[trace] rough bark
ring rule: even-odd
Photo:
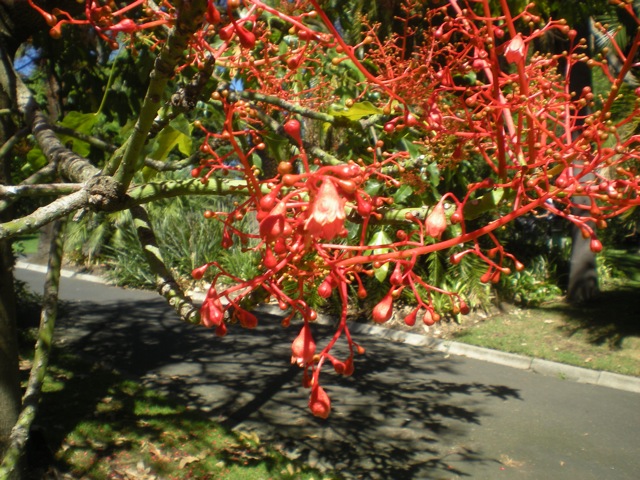
[[[13,272],[14,259],[11,240],[0,240],[0,455],[4,452],[11,429],[17,420],[20,407],[20,392],[18,362],[18,348],[16,326],[16,311]],[[9,156],[6,155],[0,159],[0,184],[10,184]],[[3,144],[11,136],[13,127],[5,116],[0,119],[0,144]],[[0,75],[6,74],[5,68],[8,62],[7,52],[0,41]],[[0,89],[0,108],[11,108],[12,104],[10,97],[4,90]],[[0,212],[0,221],[10,220],[12,213],[11,206]]]

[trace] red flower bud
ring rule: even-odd
[[[393,300],[392,291],[391,289],[374,308],[372,314],[373,320],[377,323],[383,323],[389,320],[393,313]]]
[[[219,37],[224,41],[227,41],[231,39],[233,35],[235,29],[233,24],[231,23],[224,27],[219,30],[218,33]]]
[[[243,309],[236,309],[236,316],[239,322],[243,328],[251,329],[256,328],[258,321],[256,316],[249,312]]]
[[[213,327],[217,327],[221,325],[223,321],[224,315],[222,308],[218,301],[211,298],[207,298],[204,302],[200,310],[201,322],[205,327],[209,328]]]
[[[345,368],[343,372],[343,375],[347,376],[351,376],[354,372],[354,368],[353,357],[349,357],[345,362]]]
[[[241,46],[248,49],[254,49],[256,42],[256,38],[253,32],[247,30],[240,26],[237,26],[236,30]]]
[[[302,144],[301,135],[301,129],[300,122],[295,119],[290,119],[282,126],[286,134],[292,137],[298,144]]]
[[[209,268],[209,264],[205,264],[193,270],[192,269],[191,275],[193,279],[198,280],[202,279],[207,269]]]
[[[402,284],[403,278],[403,272],[400,263],[396,263],[396,265],[392,274],[390,278],[390,283],[395,286],[398,286]]]
[[[332,293],[333,289],[331,282],[327,279],[325,279],[318,287],[318,293],[321,297],[326,299],[330,297]]]
[[[212,25],[215,25],[219,23],[221,19],[221,15],[215,6],[213,0],[209,0],[207,6],[207,12],[206,14],[207,22]]]
[[[425,227],[427,235],[439,240],[441,236],[447,228],[447,221],[445,213],[444,206],[441,200],[434,208],[427,218],[425,222]]]
[[[415,324],[419,308],[417,308],[410,312],[404,319],[404,321],[407,326],[414,326]]]
[[[276,257],[274,255],[270,248],[266,248],[263,260],[263,263],[265,267],[270,269],[275,267],[277,265],[278,261]]]
[[[227,333],[227,328],[225,323],[222,323],[216,327],[215,332],[216,336],[222,337],[226,335]]]
[[[518,64],[523,62],[526,54],[526,46],[523,39],[521,34],[519,33],[510,40],[505,50],[504,54],[506,59],[508,63],[518,63]]]
[[[315,354],[316,345],[309,328],[306,323],[302,328],[299,334],[293,342],[292,345],[292,352],[291,363],[295,363],[301,367],[311,363]]]
[[[434,324],[438,319],[439,321],[439,315],[436,320],[436,315],[434,311],[430,309],[427,309],[424,315],[422,320],[425,325],[430,326]]]
[[[467,315],[470,311],[470,308],[467,303],[463,300],[461,300],[460,303],[459,309],[461,314],[463,315]]]
[[[311,395],[309,401],[309,407],[313,415],[321,418],[325,419],[329,416],[331,408],[330,400],[328,396],[324,390],[321,386],[317,386],[312,389]]]
[[[291,226],[287,223],[285,215],[286,215],[286,207],[284,203],[280,202],[272,209],[268,216],[263,219],[260,223],[260,235],[268,242],[272,242],[284,235],[286,236],[291,230]]]

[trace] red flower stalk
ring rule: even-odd
[[[434,208],[432,212],[428,216],[425,222],[426,233],[430,236],[439,240],[441,236],[447,228],[447,221],[445,213],[444,206],[441,200]]]
[[[312,236],[326,240],[330,240],[340,233],[343,229],[346,216],[345,209],[345,199],[341,197],[335,185],[332,181],[325,178],[322,183],[309,210],[309,215],[305,224],[305,228]]]
[[[302,328],[299,334],[293,342],[292,345],[292,352],[291,363],[294,363],[301,367],[312,362],[315,354],[316,344],[312,337],[311,332],[307,324],[305,324]]]
[[[309,401],[309,407],[313,415],[321,418],[325,419],[329,416],[331,408],[331,403],[329,398],[324,389],[320,386],[315,386],[312,390]]]

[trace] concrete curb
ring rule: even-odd
[[[438,339],[405,331],[395,330],[375,325],[352,323],[349,327],[351,332],[375,336],[395,342],[414,346],[430,348],[448,355],[463,356],[474,359],[528,371],[548,376],[554,376],[579,383],[593,384],[610,388],[636,393],[640,393],[640,378],[613,373],[588,369],[530,357],[475,346],[466,344]],[[62,269],[61,276],[95,283],[110,284],[104,278],[94,275],[79,273],[70,270]],[[30,263],[19,259],[16,263],[16,268],[44,273],[47,266]],[[266,304],[260,306],[255,310],[261,313],[278,316],[283,314],[277,305]],[[335,318],[319,314],[317,322],[324,325],[331,325],[335,323]],[[194,301],[202,301],[206,295],[196,292],[189,292]]]

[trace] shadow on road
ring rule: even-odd
[[[321,379],[332,400],[332,415],[325,421],[311,416],[307,408],[308,391],[301,388],[301,369],[289,365],[290,343],[299,331],[295,326],[283,330],[276,317],[262,315],[258,329],[250,331],[232,327],[226,337],[218,338],[210,330],[178,323],[161,299],[106,302],[67,302],[59,323],[58,343],[73,351],[114,366],[204,412],[228,428],[256,432],[261,439],[272,442],[294,457],[313,466],[334,470],[353,478],[427,478],[447,476],[469,476],[477,464],[494,464],[498,470],[499,459],[486,457],[480,445],[468,444],[465,439],[470,431],[492,420],[485,403],[520,399],[518,391],[505,386],[465,381],[457,372],[457,359],[446,359],[440,354],[369,337],[359,339],[366,349],[366,354],[356,359],[356,371],[352,377],[341,377],[327,367]],[[316,326],[315,335],[319,345],[328,338],[329,328]],[[338,357],[345,355],[347,345],[339,345],[335,351]]]

